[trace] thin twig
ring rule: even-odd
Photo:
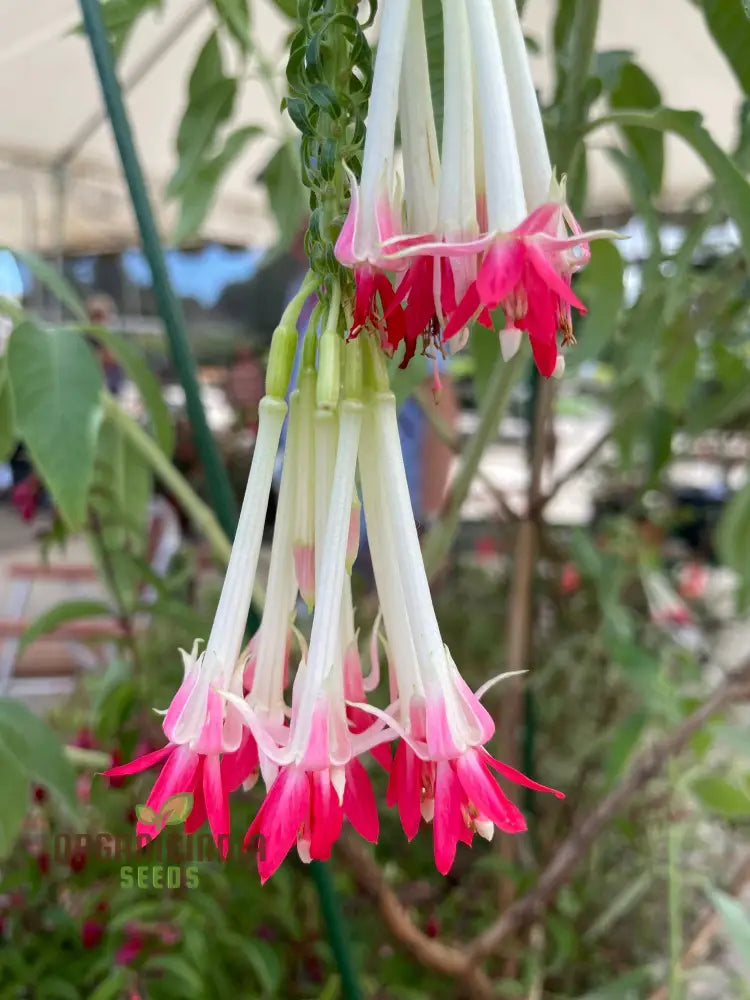
[[[750,659],[741,666],[728,674],[706,701],[680,724],[674,732],[654,744],[638,756],[625,777],[590,813],[563,843],[542,873],[533,889],[514,903],[488,928],[477,937],[467,950],[470,965],[492,953],[502,941],[539,916],[584,857],[600,833],[623,806],[660,772],[668,761],[683,750],[692,736],[714,714],[738,696],[739,690],[750,681]]]
[[[360,841],[347,834],[339,838],[339,849],[346,859],[352,875],[360,886],[379,906],[383,920],[395,939],[403,945],[422,966],[440,974],[459,980],[465,987],[472,1000],[495,1000],[496,996],[491,981],[482,970],[468,960],[468,954],[459,947],[441,942],[429,937],[418,928],[392,888],[387,883],[381,868]]]
[[[591,461],[608,442],[612,436],[613,428],[609,428],[599,436],[579,459],[555,481],[547,492],[537,500],[536,509],[544,509],[567,483],[584,470]]]

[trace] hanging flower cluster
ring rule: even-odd
[[[565,188],[554,179],[515,0],[471,0],[443,4],[445,51],[442,156],[438,155],[421,2],[387,0],[383,8],[360,183],[352,175],[350,211],[335,248],[338,260],[355,272],[356,296],[351,335],[368,328],[377,331],[386,350],[392,353],[404,342],[403,368],[408,364],[421,337],[424,347],[461,346],[472,320],[492,329],[492,311],[502,306],[506,324],[499,335],[505,360],[517,352],[524,331],[528,333],[537,367],[543,376],[561,375],[565,365],[559,347],[574,343],[570,309],[586,310],[571,288],[571,276],[589,260],[589,239],[611,235],[600,231],[584,234],[565,202]],[[398,169],[395,141],[397,123],[400,129],[402,170]]]
[[[303,860],[326,860],[346,820],[368,842],[378,838],[378,813],[368,768],[374,763],[388,771],[386,803],[396,809],[410,841],[423,822],[432,826],[436,867],[449,872],[459,843],[525,830],[524,818],[497,779],[561,796],[494,758],[486,748],[495,726],[480,700],[492,681],[475,693],[467,686],[439,631],[414,520],[384,357],[405,342],[405,362],[413,355],[420,337],[441,347],[476,317],[489,326],[489,311],[502,305],[507,321],[501,340],[506,355],[517,349],[521,330],[528,331],[538,367],[547,376],[559,368],[557,333],[570,340],[570,306],[582,307],[569,288],[571,275],[587,257],[587,242],[558,192],[550,201],[551,172],[513,0],[445,2],[445,117],[442,165],[437,152],[422,15],[419,0],[385,0],[360,185],[352,177],[351,208],[335,249],[339,261],[355,270],[355,301],[342,301],[342,284],[332,277],[310,278],[286,311],[273,339],[256,446],[232,552],[212,629],[205,646],[183,654],[185,677],[164,715],[165,747],[106,773],[116,778],[163,765],[146,803],[157,817],[171,795],[192,794],[187,833],[207,822],[218,845],[227,850],[231,794],[262,779],[267,792],[244,841],[248,850],[256,844],[260,879],[270,877],[294,845]],[[371,670],[363,677],[350,578],[358,547],[362,507],[380,608],[370,647]],[[264,610],[260,627],[244,650],[241,646],[255,578],[276,455],[285,419],[287,438]],[[287,408],[285,398],[297,344],[296,325],[303,301],[314,291],[320,300],[302,346],[299,378]],[[379,645],[386,649],[391,704],[383,710],[366,701],[379,682]],[[309,643],[295,630],[295,614],[300,597],[314,610]],[[398,119],[403,151],[404,191],[397,184],[394,141]],[[152,838],[160,830],[141,821],[137,833]]]
[[[283,399],[290,361],[292,330],[285,322],[274,339],[266,395],[261,404],[258,439],[234,543],[211,634],[205,646],[183,654],[185,676],[164,717],[165,747],[106,772],[110,778],[133,774],[157,764],[163,765],[146,804],[157,816],[170,796],[188,791],[194,798],[185,831],[194,833],[206,820],[218,846],[226,852],[230,828],[229,798],[241,785],[249,789],[261,774],[268,793],[247,833],[246,846],[261,843],[257,863],[262,880],[270,877],[294,844],[302,860],[327,860],[345,819],[371,843],[378,837],[378,812],[364,759],[371,757],[389,772],[387,802],[398,809],[406,836],[413,839],[422,819],[433,825],[436,866],[444,873],[450,870],[459,840],[470,845],[475,833],[490,838],[496,826],[511,834],[525,829],[524,817],[497,784],[493,772],[512,782],[551,792],[491,756],[484,746],[495,731],[492,719],[463,680],[440,635],[418,541],[397,428],[395,396],[390,392],[380,344],[368,333],[345,344],[338,297],[334,294],[325,330],[319,340],[312,328],[305,339],[299,383],[290,400],[287,440],[263,617],[257,634],[241,649],[258,560],[275,459],[287,407]],[[360,503],[358,477],[387,650],[391,703],[385,711],[368,704],[365,695],[379,683],[379,622],[371,641],[371,672],[363,678],[349,575],[359,546]],[[315,607],[309,645],[293,629],[298,594]],[[141,820],[136,833],[153,838],[160,830]]]

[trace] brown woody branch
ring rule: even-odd
[[[387,883],[380,867],[366,848],[356,839],[348,833],[339,840],[339,849],[345,857],[352,875],[359,885],[378,905],[384,921],[394,938],[406,948],[422,966],[460,981],[465,987],[468,995],[474,1000],[493,1000],[496,996],[491,981],[479,967],[470,963],[466,951],[457,946],[444,943],[428,936],[418,928],[392,888]]]
[[[682,752],[690,739],[712,715],[727,705],[750,682],[750,659],[741,666],[728,674],[707,700],[680,724],[674,732],[651,746],[638,756],[623,781],[602,800],[561,845],[531,891],[511,905],[490,927],[476,938],[467,951],[469,966],[492,953],[508,936],[516,932],[541,915],[543,911],[585,856],[599,834],[624,805],[661,771],[670,758]]]

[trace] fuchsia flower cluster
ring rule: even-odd
[[[423,347],[461,346],[472,321],[493,328],[492,312],[501,307],[506,319],[499,340],[506,360],[518,350],[523,332],[528,333],[536,365],[543,376],[561,375],[565,365],[559,347],[573,343],[571,309],[586,310],[571,288],[571,276],[589,260],[588,240],[606,233],[584,234],[565,202],[565,188],[555,182],[514,0],[467,0],[443,5],[445,45],[442,156],[438,153],[421,5],[415,2],[391,2],[384,5],[361,180],[351,179],[350,211],[335,248],[339,261],[354,270],[357,289],[351,334],[370,328],[378,332],[384,349],[393,354],[403,341],[402,367],[406,367],[422,337]],[[397,123],[401,138],[400,161],[395,145]]]
[[[516,351],[526,330],[541,374],[560,372],[558,338],[571,339],[570,307],[583,308],[569,287],[572,273],[587,259],[587,241],[552,183],[552,174],[513,0],[471,0],[445,4],[445,117],[442,161],[437,153],[420,1],[385,0],[361,181],[352,180],[351,210],[336,247],[339,260],[355,270],[355,301],[342,303],[340,287],[317,288],[320,306],[304,340],[298,383],[287,406],[284,398],[296,345],[295,323],[310,283],[287,311],[274,337],[253,460],[232,552],[210,637],[183,655],[184,679],[163,717],[164,747],[106,773],[117,778],[162,765],[147,804],[158,814],[168,797],[183,791],[194,795],[188,833],[207,823],[218,844],[228,842],[231,795],[262,780],[267,793],[245,837],[248,848],[263,838],[257,861],[262,881],[271,876],[294,845],[303,861],[327,859],[346,820],[366,841],[377,841],[379,820],[370,774],[379,767],[387,772],[386,804],[395,808],[410,841],[423,823],[432,827],[436,867],[447,874],[460,843],[525,830],[525,820],[497,779],[562,796],[494,758],[486,748],[495,726],[480,700],[492,681],[475,693],[467,686],[440,633],[417,536],[384,356],[404,342],[406,363],[422,338],[425,346],[458,340],[472,319],[491,326],[490,311],[502,306],[506,318],[500,341],[506,356]],[[277,450],[285,420],[287,439],[263,616],[256,636],[242,649]],[[370,670],[363,675],[350,574],[358,549],[362,508],[380,608],[370,643]],[[380,649],[385,649],[390,697],[384,710],[367,701],[380,681]],[[308,643],[296,629],[295,615],[301,600],[314,610]],[[400,188],[393,137],[400,122],[404,184]],[[137,833],[155,837],[159,831],[140,822]]]

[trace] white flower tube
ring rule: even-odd
[[[391,194],[396,125],[398,110],[399,84],[410,8],[414,0],[387,0],[383,6],[367,121],[367,132],[360,185],[358,223],[354,246],[356,257],[366,259],[379,242],[378,219],[383,193]]]
[[[508,89],[492,0],[467,0],[467,8],[476,72],[484,154],[488,223],[490,231],[507,232],[519,225],[527,214],[521,170]]]
[[[432,102],[422,6],[421,2],[408,3],[409,11],[405,52],[401,69],[399,112],[403,158],[407,229],[414,233],[434,233],[437,224],[440,163]]]
[[[219,663],[219,672],[213,679],[216,688],[228,687],[240,653],[257,567],[277,452],[287,405],[281,400],[266,396],[260,401],[258,434],[241,511],[220,598],[206,649],[205,659]]]
[[[533,81],[523,33],[518,14],[515,0],[494,0],[494,8],[509,94],[527,209],[533,211],[549,200],[552,171],[542,118]]]

